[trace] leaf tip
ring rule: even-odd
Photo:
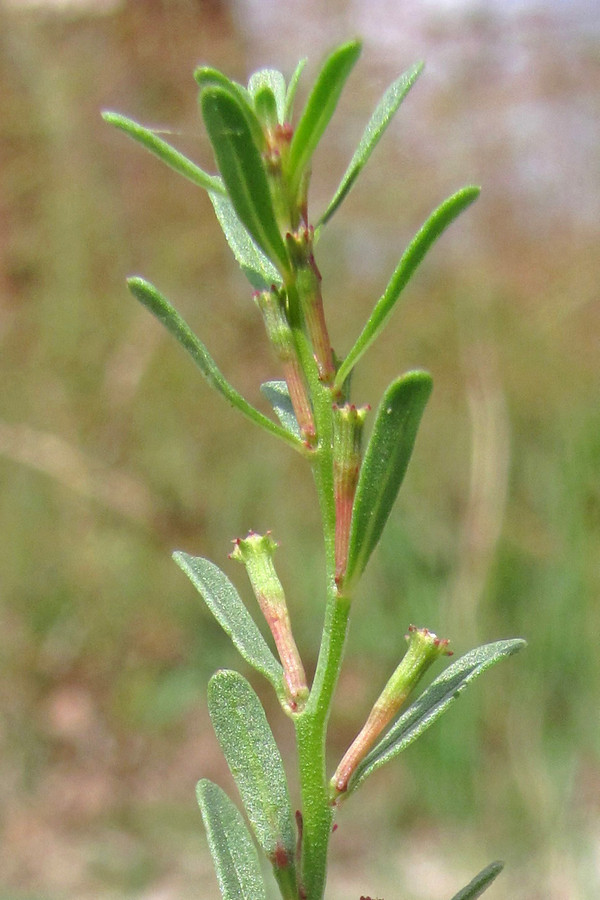
[[[207,67],[203,66],[197,66],[194,70],[193,77],[196,82],[199,86],[202,86],[202,82],[204,73]]]
[[[481,185],[469,185],[464,188],[464,194],[468,197],[470,197],[472,201],[476,200],[479,196],[481,192]]]
[[[415,62],[404,74],[405,75],[401,77],[406,77],[409,83],[409,86],[412,87],[417,80],[421,75],[425,68],[425,61],[421,59]]]
[[[196,787],[196,799],[202,811],[206,800],[207,791],[210,790],[211,782],[206,778],[202,778],[197,782]]]
[[[146,296],[147,292],[153,288],[150,283],[140,276],[131,276],[126,279],[127,288],[139,300]]]
[[[430,372],[424,369],[414,369],[414,370],[407,371],[403,377],[403,383],[406,384],[411,383],[420,384],[425,388],[432,389],[433,385],[433,378]]]
[[[339,50],[345,50],[349,55],[358,57],[361,53],[363,44],[362,39],[358,37],[355,37],[342,46]]]
[[[199,87],[202,89],[209,85],[217,83],[227,83],[230,81],[222,73],[213,67],[205,65],[201,65],[196,67],[193,74],[194,79]]]

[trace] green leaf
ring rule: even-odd
[[[399,296],[433,243],[457,217],[464,210],[479,196],[480,188],[473,186],[469,186],[462,189],[443,202],[431,215],[417,233],[405,251],[385,291],[374,308],[369,319],[354,345],[341,365],[335,379],[334,390],[339,390],[358,360],[373,342],[385,325]]]
[[[259,629],[230,580],[215,564],[205,558],[192,556],[177,550],[173,555],[174,561],[188,576],[203,598],[209,609],[247,663],[269,680],[280,698],[285,698],[282,667],[271,651]]]
[[[248,91],[257,103],[257,96],[263,92],[265,88],[269,90],[274,98],[277,112],[277,120],[281,125],[285,120],[286,84],[282,73],[277,70],[266,68],[253,73],[248,83]]]
[[[249,234],[263,251],[280,269],[283,274],[289,273],[289,261],[284,243],[277,223],[266,173],[260,150],[254,140],[244,112],[238,100],[222,88],[215,87],[204,90],[201,96],[202,113],[213,148],[219,169],[236,213]]]
[[[295,194],[303,174],[334,112],[345,83],[361,52],[361,44],[357,41],[352,41],[339,47],[328,57],[317,78],[296,128],[291,142],[288,166],[288,176],[290,183],[292,196]]]
[[[236,259],[242,270],[255,290],[269,290],[272,285],[281,285],[281,275],[275,267],[259,248],[240,221],[229,198],[215,193],[210,195],[216,215],[229,245]]]
[[[250,106],[250,98],[247,89],[241,84],[231,79],[219,70],[209,66],[198,66],[194,72],[194,79],[201,90],[211,87],[217,86],[222,88],[237,96]]]
[[[283,118],[283,122],[290,122],[292,118],[295,98],[300,77],[308,59],[303,58],[298,63],[289,83],[286,94]]]
[[[511,639],[484,645],[471,651],[449,666],[444,671],[396,721],[378,744],[372,749],[358,766],[350,780],[348,788],[348,794],[355,790],[366,778],[405,749],[440,717],[474,679],[491,666],[527,646],[523,639]]]
[[[274,93],[269,86],[265,85],[257,89],[254,99],[254,105],[257,116],[264,128],[271,130],[275,128],[279,122],[277,104]]]
[[[266,894],[256,848],[240,813],[224,791],[210,780],[204,779],[197,784],[197,796],[220,889],[223,900],[266,900]]]
[[[452,900],[475,900],[482,895],[500,873],[504,867],[503,861],[494,861],[486,867],[466,886],[453,897]]]
[[[122,115],[105,110],[102,114],[103,119],[110,124],[120,129],[147,149],[177,172],[211,193],[224,195],[226,192],[220,178],[208,174],[177,150],[149,129]]]
[[[404,73],[388,88],[375,110],[367,126],[337,190],[326,211],[319,219],[319,225],[325,224],[338,208],[347,195],[380,139],[405,97],[423,69],[423,63],[419,62]]]
[[[421,418],[432,389],[432,379],[428,373],[421,371],[412,371],[393,382],[386,390],[380,404],[361,468],[353,507],[346,575],[344,581],[346,585],[361,575],[378,541],[396,498],[411,456]]]
[[[260,389],[263,394],[271,405],[283,427],[296,437],[301,438],[300,429],[293,408],[287,385],[285,381],[270,381],[262,384]]]
[[[266,142],[264,133],[253,108],[252,99],[247,89],[242,85],[230,79],[220,71],[211,67],[204,66],[196,69],[194,73],[194,77],[200,89],[199,99],[201,103],[202,93],[208,88],[217,87],[223,90],[232,97],[244,114],[255,144],[261,151],[265,148]]]
[[[157,318],[185,349],[190,355],[210,385],[218,391],[229,402],[260,427],[292,444],[297,449],[304,450],[302,441],[293,439],[289,432],[265,416],[248,402],[225,378],[203,344],[169,302],[153,285],[139,277],[131,277],[127,282],[130,291]]]
[[[235,671],[220,670],[211,678],[208,688],[208,703],[210,716],[218,740],[239,790],[247,814],[258,842],[269,859],[283,868],[283,861],[287,859],[287,866],[293,865],[296,838],[292,811],[282,759],[259,699],[247,680]]]

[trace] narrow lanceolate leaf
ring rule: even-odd
[[[484,645],[471,651],[449,666],[396,721],[381,741],[377,744],[357,767],[349,782],[347,796],[353,791],[370,775],[405,749],[439,718],[466,688],[469,683],[494,664],[522,649],[527,643],[521,639],[511,639]]]
[[[486,867],[466,886],[455,895],[451,900],[475,900],[480,897],[500,873],[504,867],[503,861],[494,861]]]
[[[220,889],[223,900],[266,900],[265,889],[256,848],[240,813],[222,789],[207,779],[202,779],[197,786],[197,796]]]
[[[254,73],[250,78],[248,85],[248,90],[251,96],[256,100],[256,95],[260,93],[264,88],[269,88],[275,98],[278,120],[281,125],[285,120],[286,85],[282,73],[274,69],[263,69]]]
[[[233,585],[224,573],[212,562],[204,558],[191,556],[183,552],[178,551],[173,554],[173,559],[188,576],[203,598],[209,609],[247,663],[270,681],[280,698],[284,698],[283,671]]]
[[[283,122],[290,122],[292,118],[295,98],[300,77],[308,59],[304,58],[299,61],[289,82],[286,93],[283,118]]]
[[[126,282],[133,295],[156,316],[166,328],[188,352],[210,385],[225,397],[224,398],[256,424],[303,451],[304,447],[301,441],[292,439],[291,433],[265,416],[248,402],[225,378],[203,344],[169,302],[153,285],[139,277],[132,277]]]
[[[270,381],[262,384],[260,389],[263,394],[271,405],[281,424],[285,428],[294,436],[300,438],[301,436],[300,429],[293,408],[288,388],[285,381]]]
[[[432,377],[424,371],[414,371],[406,374],[392,383],[385,392],[377,412],[374,425],[361,468],[353,508],[345,582],[346,586],[362,573],[380,537],[397,495],[411,456],[419,424],[432,388]]]
[[[293,865],[296,837],[285,772],[279,751],[259,699],[249,683],[236,671],[220,670],[210,679],[208,690],[208,703],[210,716],[219,742],[238,788],[247,814],[258,842],[269,859],[281,868]]]
[[[211,141],[220,172],[237,215],[254,240],[266,255],[285,274],[289,272],[289,258],[275,217],[268,181],[260,150],[255,143],[246,116],[237,99],[222,88],[207,88],[201,96],[203,118]]]
[[[290,148],[288,176],[293,194],[297,188],[303,173],[309,164],[312,156],[335,110],[341,93],[348,77],[360,54],[361,42],[353,41],[340,46],[329,56],[319,74],[294,132]]]
[[[238,217],[229,198],[215,193],[210,195],[217,218],[237,262],[255,290],[269,290],[272,285],[281,285],[281,275],[272,263],[258,247]]]
[[[226,191],[220,178],[207,173],[151,130],[124,116],[110,111],[102,112],[104,120],[123,131],[168,165],[177,172],[211,193],[225,195]]]
[[[423,63],[419,62],[404,73],[388,88],[375,110],[369,122],[336,192],[327,209],[320,218],[318,224],[323,224],[328,221],[346,197],[381,137],[397,111],[403,100],[419,76],[423,68]]]
[[[340,389],[348,375],[362,355],[375,339],[386,324],[395,304],[409,280],[433,243],[457,217],[466,208],[478,197],[480,190],[477,186],[469,186],[460,190],[445,201],[434,211],[417,233],[405,251],[384,293],[376,304],[370,317],[354,345],[341,365],[336,376],[334,389]]]

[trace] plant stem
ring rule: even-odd
[[[334,809],[329,805],[326,784],[326,770],[324,728],[319,716],[312,713],[303,713],[296,721],[296,735],[297,739],[303,820],[302,831],[302,849],[300,867],[301,896],[309,900],[321,900],[325,888],[327,865],[328,842],[332,826]]]
[[[293,866],[287,866],[282,869],[275,869],[274,871],[281,895],[282,900],[299,900],[298,884],[296,874],[296,868]]]
[[[332,700],[343,658],[351,602],[346,597],[330,595],[327,603],[323,637],[314,683],[306,709],[296,720],[296,727],[303,815],[303,832],[301,869],[303,886],[308,900],[321,900],[325,885],[328,843],[333,822],[334,810],[329,801],[325,753],[327,726]]]
[[[326,572],[327,594],[323,632],[316,671],[306,708],[296,719],[296,728],[303,820],[301,872],[301,884],[307,900],[322,900],[326,879],[328,845],[335,812],[329,801],[326,765],[326,734],[332,700],[342,664],[349,619],[350,598],[339,594],[335,580],[335,511],[333,478],[331,392],[317,380],[313,394],[317,427],[318,443],[313,459],[313,472],[320,505],[326,555]]]
[[[335,810],[330,803],[326,767],[326,744],[327,726],[333,697],[341,668],[348,626],[350,603],[349,597],[340,595],[336,583],[336,519],[333,454],[333,396],[331,387],[323,383],[311,346],[305,334],[302,311],[295,278],[291,278],[286,285],[289,304],[289,317],[300,365],[306,377],[313,408],[317,444],[311,453],[312,469],[320,507],[326,560],[326,603],[323,632],[315,676],[306,707],[295,719],[303,821],[300,872],[301,896],[309,900],[322,900],[326,882],[328,846]]]

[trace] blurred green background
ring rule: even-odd
[[[15,900],[122,898],[169,900],[218,895],[193,793],[200,775],[232,787],[208,723],[204,697],[207,679],[217,666],[239,666],[235,653],[170,557],[173,548],[212,557],[249,597],[241,570],[227,560],[230,540],[250,529],[272,529],[281,546],[277,559],[307,669],[312,669],[321,622],[321,546],[309,477],[298,459],[234,414],[210,392],[181,350],[128,294],[123,279],[138,272],[155,282],[198,331],[231,381],[257,404],[259,381],[277,376],[248,287],[229,255],[206,196],[100,121],[100,109],[111,108],[173,133],[169,139],[210,169],[212,158],[197,115],[192,70],[204,61],[243,81],[257,66],[276,65],[288,76],[301,56],[309,56],[305,88],[327,49],[350,36],[363,35],[365,49],[315,163],[311,208],[318,214],[331,194],[381,92],[400,71],[422,57],[428,66],[347,202],[323,235],[318,254],[335,348],[346,351],[416,228],[443,198],[467,182],[483,184],[482,198],[437,245],[415,278],[387,331],[356,373],[354,398],[373,405],[394,375],[415,365],[430,369],[436,382],[401,498],[361,587],[332,727],[332,768],[346,748],[402,652],[407,624],[426,625],[451,638],[457,654],[488,640],[524,635],[530,647],[480,680],[446,718],[343,808],[332,844],[331,898],[448,898],[491,858],[508,861],[490,899],[567,900],[600,896],[600,562],[600,17],[595,3],[449,2],[186,0],[0,3],[0,654],[0,897]],[[293,749],[290,726],[257,682],[283,747]]]

